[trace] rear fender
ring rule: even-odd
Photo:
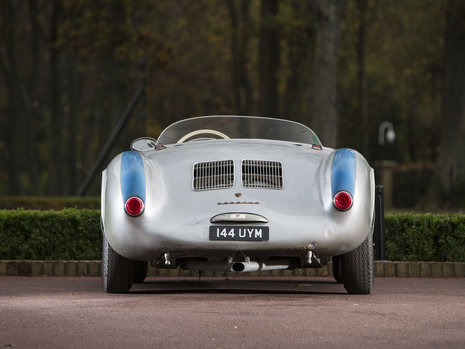
[[[337,193],[341,191],[345,191],[349,193],[353,198],[355,191],[356,167],[356,159],[355,152],[351,149],[345,148],[341,148],[336,151],[333,158],[331,170],[331,179],[332,197],[334,197]]]
[[[135,151],[127,151],[122,154],[121,162],[120,179],[123,204],[131,197],[139,197],[145,204],[146,198],[146,182],[144,164],[139,153]]]

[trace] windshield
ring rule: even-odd
[[[168,144],[181,143],[195,139],[222,139],[245,138],[277,140],[322,145],[316,134],[309,128],[299,123],[292,121],[280,119],[260,117],[242,116],[229,116],[219,115],[217,116],[204,116],[182,120],[175,123],[166,128],[160,135],[157,142],[159,144]]]

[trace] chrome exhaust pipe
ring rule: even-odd
[[[240,262],[236,262],[232,264],[231,271],[237,272],[241,272],[245,270],[245,264],[247,263]]]
[[[191,270],[205,271],[248,272],[264,271],[273,270],[284,270],[289,269],[290,265],[289,260],[282,259],[284,260],[276,260],[271,262],[267,264],[259,262],[252,261],[246,262],[218,262],[196,261],[187,261],[180,266],[184,269]]]
[[[279,270],[284,270],[289,269],[290,265],[289,260],[275,260],[271,264],[267,264],[259,262],[252,261],[248,262],[236,262],[232,263],[231,271],[238,272],[254,272],[258,271]]]

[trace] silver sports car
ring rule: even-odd
[[[131,150],[117,155],[102,173],[101,202],[101,218],[103,234],[103,283],[105,291],[111,293],[127,292],[134,282],[141,282],[145,279],[149,262],[156,268],[179,268],[201,271],[226,271],[243,272],[300,268],[319,268],[332,260],[334,278],[353,294],[370,294],[373,281],[374,171],[359,152],[347,148],[335,149],[324,147],[315,133],[307,127],[297,122],[272,118],[241,116],[204,116],[176,122],[164,130],[157,140],[143,137],[132,142]]]

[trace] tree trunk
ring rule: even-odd
[[[63,156],[63,139],[62,134],[63,116],[61,112],[61,84],[58,63],[59,65],[59,54],[55,46],[58,36],[58,24],[60,13],[60,1],[54,0],[52,4],[50,24],[49,55],[50,55],[49,96],[49,100],[51,111],[50,139],[52,147],[51,151],[50,168],[49,193],[53,195],[63,195],[63,179],[65,166]]]
[[[17,112],[17,105],[16,101],[18,97],[14,73],[16,61],[15,56],[15,29],[14,25],[15,17],[13,3],[11,0],[1,2],[1,30],[1,45],[0,68],[4,78],[8,93],[8,110],[9,117],[7,117],[5,137],[7,149],[7,162],[6,166],[8,177],[8,187],[7,191],[9,195],[16,195],[21,194],[20,175],[19,163],[20,149],[18,149],[20,141],[19,129],[20,115],[15,115]]]
[[[340,33],[340,23],[345,3],[345,0],[318,0],[315,4],[318,16],[318,28],[315,51],[313,59],[313,65],[308,98],[310,117],[312,121],[310,125],[318,134],[324,145],[331,147],[336,147],[338,137],[338,116],[336,108],[337,75],[338,57],[338,45]]]
[[[435,205],[440,204],[443,208],[465,207],[465,201],[465,85],[465,3],[460,0],[449,0],[447,7],[447,19],[445,41],[445,62],[443,92],[441,146],[436,170],[430,190],[431,204]]]
[[[30,179],[33,195],[39,195],[39,182],[38,178],[39,174],[39,170],[37,144],[37,140],[36,138],[38,126],[38,114],[33,102],[34,101],[28,98],[30,104],[30,112],[26,113],[27,120],[26,125],[26,141],[28,161],[29,163]],[[29,12],[29,16],[31,27],[31,46],[32,68],[31,74],[29,78],[28,88],[31,98],[34,94],[39,80],[39,66],[40,62],[39,45],[39,35],[38,10],[37,1],[29,0],[28,4]]]
[[[259,51],[259,89],[260,95],[258,112],[261,116],[278,116],[278,71],[280,64],[280,45],[277,32],[276,16],[278,12],[278,0],[261,0],[261,17]]]
[[[235,111],[239,115],[251,114],[252,93],[247,71],[247,62],[246,55],[248,43],[248,36],[246,31],[249,25],[249,11],[251,2],[248,0],[243,0],[239,3],[240,8],[238,11],[235,0],[226,0],[228,10],[231,20],[231,45],[232,67],[232,75]]]
[[[363,146],[362,150],[365,157],[369,160],[370,150],[369,146],[370,142],[370,129],[368,113],[367,85],[366,78],[366,56],[365,49],[366,29],[367,1],[369,0],[358,0],[357,3],[358,12],[360,21],[357,36],[357,48],[358,90],[358,102],[359,110],[362,120],[362,133]]]
[[[77,157],[78,149],[77,145],[79,140],[78,137],[78,124],[77,111],[79,107],[78,100],[78,93],[81,89],[80,79],[80,75],[76,68],[78,64],[77,53],[73,52],[66,56],[66,68],[67,84],[66,88],[67,92],[67,102],[66,111],[68,115],[67,120],[66,128],[73,131],[68,132],[66,159],[67,184],[66,189],[67,195],[75,193],[78,189],[79,184],[78,179]]]
[[[308,118],[304,109],[306,105],[305,101],[309,77],[301,72],[310,71],[312,67],[312,57],[315,47],[316,24],[307,19],[315,17],[315,8],[310,3],[299,0],[293,0],[291,3],[293,15],[298,21],[307,22],[306,26],[293,33],[287,40],[288,52],[287,51],[288,77],[286,83],[286,88],[281,108],[282,114],[295,121],[308,122]]]

